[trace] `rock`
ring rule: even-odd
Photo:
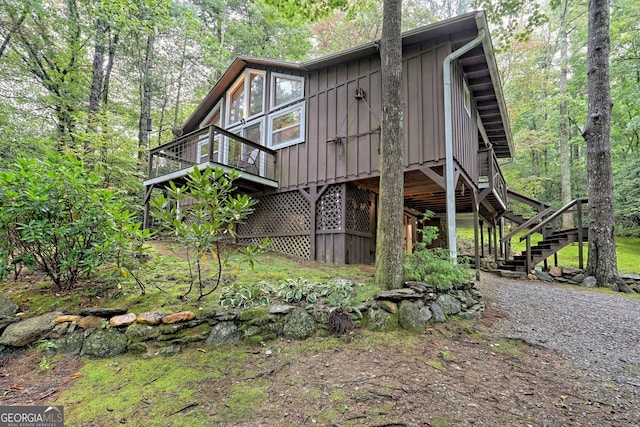
[[[80,355],[86,356],[101,357],[101,358],[114,356],[126,352],[127,348],[127,338],[123,333],[111,328],[107,328],[103,329],[98,329],[89,335],[85,341]]]
[[[376,308],[370,308],[366,313],[364,320],[364,325],[369,329],[375,331],[386,332],[394,330],[398,327],[398,314],[391,314],[384,310]]]
[[[189,321],[195,319],[195,313],[188,311],[179,312],[167,315],[162,318],[162,323],[167,324],[171,324],[180,322]]]
[[[146,324],[151,325],[158,325],[162,323],[162,319],[166,314],[159,312],[146,312],[137,316],[136,321],[138,323]]]
[[[595,287],[597,284],[597,279],[593,276],[586,276],[582,282],[583,285],[589,287]]]
[[[484,301],[474,305],[467,310],[459,314],[462,319],[472,319],[477,317],[481,315],[481,314],[485,309],[486,307]]]
[[[404,329],[414,332],[423,331],[432,315],[429,309],[425,307],[421,307],[416,303],[409,301],[403,301],[399,303],[398,318],[400,326]]]
[[[136,322],[137,316],[134,312],[126,314],[114,316],[109,320],[109,324],[113,327],[117,327],[128,326]]]
[[[9,324],[0,337],[0,345],[18,347],[22,347],[34,342],[43,337],[47,333],[53,329],[55,325],[55,318],[61,315],[61,312],[53,312],[26,319],[22,321]]]
[[[0,315],[3,315],[12,316],[17,312],[19,308],[17,304],[12,301],[8,298],[2,295],[0,295]]]
[[[572,281],[573,281],[576,283],[581,284],[585,278],[586,277],[583,273],[579,273],[572,277]]]
[[[527,273],[527,278],[531,280],[538,280],[535,274],[529,273],[528,275]]]
[[[434,321],[439,323],[446,322],[447,318],[443,310],[440,305],[436,302],[433,302],[430,307],[431,313],[432,311]]]
[[[49,334],[49,338],[54,339],[60,338],[61,337],[66,334],[69,328],[70,323],[68,322],[63,322],[65,323],[56,324]]]
[[[584,272],[581,269],[573,267],[563,267],[562,270],[563,275],[571,277],[576,275],[577,274],[581,274]]]
[[[132,323],[125,331],[125,336],[128,338],[129,342],[137,342],[144,341],[157,338],[160,336],[160,332],[159,328],[151,326],[146,324],[140,323]]]
[[[81,352],[84,342],[84,338],[83,333],[79,332],[73,332],[65,335],[55,340],[54,342],[56,346],[56,352],[64,354],[78,354]]]
[[[80,316],[95,316],[105,318],[110,318],[114,316],[119,315],[126,314],[129,310],[125,308],[85,308],[80,311]]]
[[[159,350],[158,354],[169,355],[173,355],[177,354],[181,351],[181,347],[178,345],[170,345]]]
[[[291,312],[295,307],[296,306],[286,305],[274,305],[270,307],[269,312],[271,314],[287,314]]]
[[[563,274],[563,272],[561,268],[556,266],[550,266],[548,272],[552,277],[561,277]]]
[[[75,315],[61,315],[56,318],[54,322],[57,325],[61,323],[70,322],[75,322],[77,323],[81,318],[81,316]]]
[[[314,334],[316,330],[316,324],[312,316],[303,308],[296,308],[291,313],[286,316],[283,327],[283,333],[286,338],[301,340],[308,338]]]
[[[547,282],[553,282],[554,280],[552,276],[547,273],[540,271],[535,270],[535,273],[534,273],[538,280],[544,281]]]
[[[395,303],[391,301],[385,300],[380,300],[376,301],[378,307],[392,314],[397,313],[398,311],[398,305]]]
[[[403,288],[399,289],[395,289],[386,291],[379,292],[376,296],[377,299],[382,300],[387,300],[398,301],[406,299],[416,299],[421,297],[421,294],[417,293],[417,292],[410,288]]]
[[[206,323],[204,323],[192,328],[184,328],[173,334],[161,334],[157,339],[157,341],[169,341],[173,344],[185,344],[193,342],[204,341],[207,339],[212,329],[210,325]]]
[[[88,315],[90,316],[83,317],[77,322],[78,326],[84,329],[95,329],[101,327],[103,322],[103,318],[98,316]]]
[[[437,298],[436,302],[442,309],[446,315],[451,315],[459,313],[461,310],[461,303],[454,297],[448,294],[442,294]]]
[[[503,270],[498,270],[499,274],[503,277],[508,278],[518,279],[527,277],[527,273],[519,271]]]
[[[436,287],[432,285],[425,282],[413,281],[407,281],[409,282],[405,282],[405,286],[412,289],[417,292],[422,294],[430,292],[434,292],[436,291]]]
[[[215,343],[219,343],[236,342],[240,340],[237,327],[233,322],[221,322],[215,325],[214,325],[209,336],[208,337],[205,342],[208,344]]]
[[[0,335],[4,329],[10,324],[18,322],[20,319],[19,317],[11,315],[0,314]]]
[[[143,342],[133,342],[135,343],[130,343],[127,348],[127,351],[130,353],[140,355],[146,354],[149,352],[149,348],[147,344]]]
[[[174,334],[183,329],[190,328],[194,328],[204,323],[206,323],[204,319],[196,319],[191,321],[173,324],[167,324],[169,325],[164,324],[159,326],[159,330],[161,334],[169,335]]]

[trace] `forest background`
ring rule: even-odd
[[[19,157],[44,158],[47,150],[73,154],[103,177],[103,186],[113,191],[133,210],[140,213],[148,150],[172,139],[172,129],[181,125],[238,54],[299,62],[381,38],[383,3],[373,0],[351,0],[345,8],[335,8],[342,0],[306,1],[308,13],[301,17],[285,0],[0,0],[0,170],[7,170]],[[487,10],[516,147],[516,158],[500,164],[511,189],[559,207],[571,199],[587,196],[586,147],[582,134],[587,115],[587,3],[573,0],[535,1],[517,10],[504,9],[505,2],[486,0],[473,5],[470,0],[404,0],[402,29],[407,30],[482,7]],[[611,131],[617,234],[640,236],[640,16],[640,4],[635,0],[616,0],[611,6],[611,91],[614,104]]]

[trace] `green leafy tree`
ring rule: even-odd
[[[239,177],[239,173],[235,170],[227,174],[222,168],[212,169],[208,167],[202,172],[196,166],[187,177],[185,185],[179,187],[172,181],[168,190],[168,197],[161,195],[152,200],[151,205],[154,209],[153,214],[165,228],[173,232],[180,246],[185,250],[189,268],[189,288],[183,297],[188,296],[196,284],[198,289],[198,300],[214,292],[221,282],[223,269],[231,259],[229,253],[224,250],[224,243],[231,243],[236,235],[235,225],[244,221],[251,212],[256,201],[247,195],[235,192],[233,181]],[[244,249],[238,262],[246,261],[251,268],[253,259],[260,249],[269,243],[266,239],[262,245],[253,245]],[[204,263],[211,259],[215,265],[213,277],[205,277]]]
[[[7,274],[9,266],[19,264],[43,271],[53,282],[56,290],[71,289],[81,275],[89,275],[103,264],[108,257],[102,247],[114,232],[112,210],[118,208],[112,192],[100,187],[101,178],[85,169],[81,162],[68,156],[50,154],[44,160],[20,159],[11,170],[0,172],[0,254],[3,277]]]

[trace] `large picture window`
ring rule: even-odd
[[[271,100],[270,107],[275,108],[280,107],[303,98],[304,94],[304,79],[300,77],[274,73],[273,72],[271,80]]]
[[[227,97],[228,125],[233,125],[250,118],[264,113],[265,75],[264,71],[252,70],[247,70],[240,79],[238,79],[228,92]]]
[[[269,124],[270,144],[271,148],[280,148],[302,142],[304,139],[305,110],[304,103],[299,103],[271,115],[269,119]]]

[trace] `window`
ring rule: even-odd
[[[272,108],[279,107],[303,98],[304,94],[304,78],[295,76],[283,75],[284,74],[273,73],[271,80],[271,100],[270,104]]]
[[[243,144],[238,141],[225,137],[224,163],[230,165],[235,165],[240,161],[245,159],[254,148],[250,146]],[[263,139],[263,120],[256,120],[238,128],[232,129],[231,132],[251,141],[264,146]]]
[[[264,111],[264,89],[265,73],[261,71],[251,70],[247,70],[240,79],[238,79],[228,92],[227,98],[228,120],[229,125],[235,124],[241,121],[263,113]]]
[[[464,104],[464,107],[469,117],[471,117],[471,96],[469,88],[466,82],[467,81],[463,81]]]
[[[269,121],[270,145],[273,148],[280,148],[298,143],[304,141],[304,127],[305,107],[304,103],[300,103],[271,115]]]
[[[218,162],[219,151],[219,147],[221,138],[220,136],[215,136],[214,141],[213,154],[212,159],[209,159],[209,140],[208,136],[202,136],[198,142],[197,160],[197,164],[204,163],[211,161],[214,162]]]

